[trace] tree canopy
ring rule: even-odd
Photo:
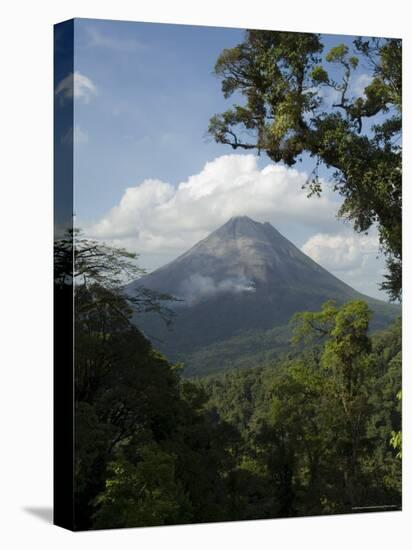
[[[152,347],[149,341],[131,321],[131,305],[123,295],[123,266],[135,270],[134,258],[124,251],[84,239],[77,235],[75,257],[82,259],[74,269],[75,331],[75,529],[125,527],[264,518],[344,512],[370,505],[399,507],[401,486],[400,407],[396,398],[400,390],[400,323],[372,339],[368,332],[370,313],[367,304],[361,301],[350,302],[339,307],[328,301],[320,311],[299,313],[294,320],[296,339],[306,338],[306,345],[260,368],[235,369],[225,374],[196,381],[182,379],[180,365],[174,365]],[[56,294],[71,292],[69,261],[65,254],[74,255],[71,235],[57,243]],[[105,266],[97,277],[93,275],[97,265]]]
[[[271,160],[291,166],[305,153],[314,158],[314,169],[307,183],[309,194],[321,194],[323,183],[317,172],[322,164],[333,171],[332,178],[334,189],[344,198],[338,215],[352,221],[356,231],[365,232],[373,225],[377,226],[381,248],[386,257],[388,273],[381,285],[393,300],[401,298],[402,282],[401,272],[402,256],[401,223],[402,185],[401,109],[402,101],[402,48],[400,39],[357,38],[350,49],[346,44],[337,44],[324,57],[322,37],[318,34],[248,30],[242,43],[233,48],[223,50],[215,64],[215,73],[222,81],[222,91],[225,98],[234,97],[237,102],[224,113],[211,116],[208,132],[216,142],[229,145],[235,149],[264,151]],[[360,63],[367,65],[370,78],[362,93],[355,94],[353,88],[353,74]],[[336,98],[331,106],[328,102],[328,90]],[[330,73],[341,75],[333,78]]]

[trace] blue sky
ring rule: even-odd
[[[76,48],[75,66],[77,71],[90,77],[99,91],[95,102],[76,104],[76,120],[81,127],[87,128],[89,140],[88,147],[76,149],[77,215],[89,217],[102,214],[120,198],[125,187],[148,178],[159,178],[172,183],[177,183],[200,171],[205,162],[224,153],[221,146],[206,141],[204,135],[211,115],[225,108],[218,79],[212,75],[213,66],[221,50],[241,42],[243,32],[239,30],[158,24],[76,20]],[[89,202],[90,192],[98,201]]]
[[[241,42],[245,32],[240,29],[130,22],[77,19],[75,25],[75,70],[87,76],[95,83],[97,92],[93,101],[76,103],[76,122],[89,138],[88,147],[77,147],[76,154],[77,215],[88,217],[102,214],[118,200],[125,187],[148,178],[160,178],[175,184],[200,171],[206,161],[232,151],[205,138],[209,117],[228,108],[230,103],[222,97],[219,79],[212,74],[214,65],[220,52]],[[325,49],[342,42],[351,43],[353,37],[331,36],[324,37]],[[314,161],[305,159],[299,167],[310,170]],[[268,161],[263,154],[259,162],[262,167]]]
[[[283,167],[272,171],[273,164],[264,154],[260,157],[245,155],[243,162],[234,157],[232,148],[212,142],[205,137],[210,116],[228,109],[230,102],[223,99],[219,80],[213,74],[213,67],[220,52],[241,42],[245,31],[236,29],[81,19],[75,19],[75,91],[74,95],[75,189],[75,208],[77,221],[90,235],[124,245],[140,253],[143,265],[150,270],[171,260],[234,214],[245,214],[261,221],[269,221],[296,244],[336,275],[363,292],[385,298],[377,289],[383,267],[382,259],[376,261],[377,241],[374,233],[368,237],[356,237],[348,225],[334,219],[340,198],[331,192],[326,192],[323,202],[316,199],[302,199],[301,183],[313,167],[313,161],[306,157],[291,171]],[[241,182],[262,182],[256,193],[265,188],[268,178],[273,178],[274,193],[255,202]],[[325,49],[342,42],[350,44],[354,37],[330,36],[323,37]],[[360,66],[354,80],[354,89],[366,83],[369,77],[365,67]],[[169,224],[161,226],[159,212],[163,213],[162,219],[169,219]],[[300,212],[294,208],[294,204],[303,204]],[[193,209],[189,197],[198,203]],[[283,187],[284,182],[290,180],[290,187]],[[283,197],[290,190],[289,201]],[[64,81],[59,91],[64,94]],[[220,187],[214,184],[221,180]]]

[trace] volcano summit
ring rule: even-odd
[[[187,374],[201,374],[247,364],[247,357],[258,354],[262,361],[274,357],[286,342],[288,333],[287,324],[294,313],[307,310],[318,310],[325,301],[332,299],[339,304],[349,300],[364,299],[374,312],[373,328],[384,327],[400,314],[400,308],[361,294],[334,276],[302,252],[267,222],[259,223],[245,216],[233,218],[173,261],[130,284],[129,290],[139,286],[170,294],[181,300],[173,306],[176,316],[169,331],[154,314],[140,315],[135,320],[149,338],[153,338],[156,346],[172,360],[184,361]]]

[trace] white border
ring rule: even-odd
[[[50,508],[52,497],[52,300],[51,295],[52,191],[52,24],[75,16],[84,17],[264,28],[349,34],[361,34],[403,37],[407,86],[411,79],[410,26],[406,1],[357,0],[333,3],[321,0],[278,2],[259,0],[242,3],[238,0],[210,0],[206,2],[154,0],[143,2],[132,0],[70,0],[31,2],[15,1],[2,5],[1,117],[2,147],[1,164],[1,270],[0,299],[2,320],[0,406],[1,431],[0,472],[1,479],[0,516],[0,545],[4,548],[89,548],[91,544],[99,549],[114,548],[190,548],[203,549],[232,547],[239,549],[263,548],[370,549],[404,548],[410,534],[411,509],[409,491],[404,487],[404,512],[280,520],[70,534],[25,511],[25,508]],[[409,434],[411,410],[408,394],[410,387],[409,361],[404,359],[404,433]],[[405,147],[410,153],[410,86],[405,94]],[[410,242],[410,201],[405,201],[405,242]],[[405,330],[410,335],[408,314],[410,303],[408,286],[405,292]],[[408,440],[404,434],[404,455],[406,464],[409,459]],[[410,260],[405,246],[405,272],[411,273]],[[406,153],[404,174],[406,183],[410,162]],[[405,337],[405,356],[410,357],[410,348]],[[405,483],[411,481],[406,468]]]

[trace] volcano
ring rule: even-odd
[[[372,328],[383,328],[400,315],[400,307],[365,296],[341,281],[302,252],[270,224],[257,222],[246,216],[233,218],[173,261],[128,285],[128,292],[140,286],[177,297],[180,302],[170,303],[176,314],[171,327],[167,328],[156,314],[137,315],[134,320],[143,331],[170,360],[184,362],[187,374],[204,374],[238,366],[250,366],[251,360],[260,362],[273,358],[286,346],[289,334],[287,326],[292,315],[299,311],[318,310],[325,301],[333,299],[339,304],[354,299],[366,300],[374,313]]]

